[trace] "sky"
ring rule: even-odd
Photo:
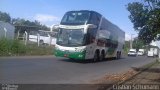
[[[134,1],[139,1],[137,0],[0,0],[0,11],[9,13],[11,17],[16,18],[22,18],[27,19],[32,21],[37,20],[43,24],[50,26],[54,24],[58,24],[65,13],[65,12],[73,10],[93,10],[98,12],[104,16],[107,19],[122,29],[126,34],[125,33],[126,40],[129,40],[131,37],[131,34],[133,34],[132,36],[135,37],[137,36],[137,32],[135,31],[134,30],[133,25],[128,17],[131,14],[127,11],[126,6],[127,4]]]

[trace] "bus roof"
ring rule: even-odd
[[[69,11],[66,13],[71,12],[87,12],[94,13],[98,14],[102,16],[101,14],[95,11],[91,10],[72,10],[74,11]]]

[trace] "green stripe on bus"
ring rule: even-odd
[[[55,49],[54,52],[55,56],[60,57],[64,57],[68,58],[77,59],[84,60],[85,58],[85,51],[81,52],[67,52]]]
[[[116,49],[117,48],[109,48],[107,52],[108,52],[109,55],[113,55]]]

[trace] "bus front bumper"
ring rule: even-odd
[[[68,52],[55,49],[54,52],[55,56],[58,57],[64,57],[74,59],[80,60],[84,60],[85,58],[85,51],[79,52],[69,52],[68,50]]]

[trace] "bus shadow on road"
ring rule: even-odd
[[[100,61],[96,61],[94,62],[91,60],[83,60],[69,59],[61,59],[61,61],[75,63],[79,63],[84,64],[95,63],[108,62],[112,61],[116,61],[117,59],[113,58],[107,58],[105,59]],[[120,58],[122,59],[118,59],[119,60],[126,59],[124,58]]]

